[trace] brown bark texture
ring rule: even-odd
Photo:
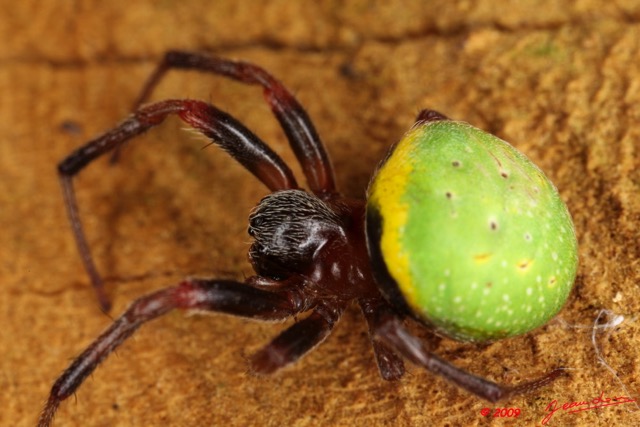
[[[55,426],[411,426],[540,425],[549,405],[617,397],[640,398],[640,240],[640,1],[398,1],[349,0],[345,1],[62,1],[27,1],[0,4],[0,403],[0,426],[33,426],[55,378],[134,298],[191,276],[243,279],[252,273],[246,258],[248,212],[267,190],[228,157],[173,119],[127,145],[117,166],[101,158],[76,178],[78,199],[88,238],[114,307],[109,315],[101,313],[71,237],[55,166],[67,153],[125,118],[142,84],[167,49],[202,51],[252,61],[268,69],[294,91],[315,122],[333,160],[340,189],[348,196],[363,197],[370,175],[387,150],[410,127],[418,110],[429,107],[493,133],[512,143],[542,168],[556,185],[573,215],[580,247],[580,268],[573,293],[558,317],[530,334],[482,346],[432,339],[433,351],[464,369],[502,383],[517,383],[563,365],[571,374],[538,392],[491,405],[410,364],[403,380],[385,383],[378,375],[363,318],[354,306],[346,313],[328,340],[297,364],[268,378],[249,375],[245,358],[289,324],[262,324],[221,315],[203,316],[175,312],[144,326],[97,370],[59,410]],[[173,71],[152,98],[195,98],[211,102],[244,121],[302,175],[283,135],[257,88],[198,73]],[[640,409],[634,402],[571,413],[559,409],[548,425],[639,425]],[[496,408],[519,408],[518,418],[493,417]],[[594,329],[597,316],[604,309],[603,321]]]

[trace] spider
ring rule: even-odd
[[[555,213],[545,224],[562,224],[564,230],[541,231],[531,219],[487,215],[481,235],[490,240],[524,222],[529,246],[573,226],[553,187],[537,169],[511,147],[496,138],[430,110],[421,111],[411,131],[393,148],[379,167],[368,190],[368,200],[349,199],[338,193],[330,160],[307,113],[287,88],[261,67],[250,63],[182,51],[170,51],[152,74],[135,103],[134,113],[120,124],[72,152],[58,166],[66,207],[78,249],[102,308],[111,308],[84,234],[74,192],[72,178],[95,159],[108,152],[117,155],[120,145],[175,115],[218,145],[272,191],[250,213],[248,231],[253,240],[247,256],[256,274],[243,282],[214,279],[188,279],[135,300],[119,318],[75,359],[54,384],[38,422],[39,427],[49,426],[59,405],[74,392],[104,359],[143,324],[175,309],[217,312],[263,321],[279,321],[308,312],[307,316],[287,328],[248,360],[253,373],[269,374],[295,362],[328,337],[348,305],[357,302],[368,325],[373,353],[383,380],[399,380],[405,372],[404,359],[424,368],[475,395],[492,402],[536,390],[564,374],[560,367],[537,379],[512,386],[501,385],[466,372],[427,350],[424,344],[407,330],[403,320],[411,319],[439,334],[465,341],[488,341],[523,333],[547,321],[561,308],[575,275],[575,262],[563,274],[553,273],[553,284],[561,283],[550,304],[539,303],[543,314],[535,312],[533,324],[523,314],[510,326],[488,318],[483,326],[476,320],[503,308],[478,305],[469,309],[472,316],[441,298],[446,293],[456,305],[466,295],[478,301],[474,285],[461,289],[457,283],[475,273],[462,267],[449,250],[439,260],[437,248],[444,245],[428,230],[412,232],[411,217],[423,224],[440,215],[432,207],[440,204],[455,215],[441,222],[435,221],[436,233],[450,238],[456,220],[470,210],[477,217],[485,202],[453,205],[470,188],[482,192],[482,183],[472,174],[486,174],[486,166],[471,170],[474,162],[499,165],[500,174],[490,180],[510,183],[498,197],[507,209],[512,199],[519,210],[518,190],[525,185],[528,204]],[[284,131],[292,149],[303,169],[309,190],[301,190],[291,170],[275,152],[235,118],[202,100],[172,99],[141,106],[168,70],[189,69],[220,75],[250,85],[261,85],[267,102]],[[440,161],[450,174],[471,171],[471,178],[429,176],[428,171]],[[486,264],[495,251],[474,256],[474,270]],[[442,260],[448,263],[444,274],[451,280],[429,276]],[[513,281],[526,276],[525,270],[536,266],[532,259],[513,274]],[[504,252],[517,252],[517,244],[506,239]],[[488,298],[498,282],[487,282],[483,294]],[[476,244],[473,240],[454,246],[462,252]],[[444,184],[443,189],[429,190],[428,183]],[[405,199],[400,196],[408,191],[422,196]],[[511,315],[518,307],[506,306],[504,316]],[[525,291],[514,285],[514,299]],[[424,153],[446,151],[431,159]],[[439,198],[435,202],[427,197],[431,192]],[[469,240],[467,223],[462,234]],[[414,201],[429,200],[426,207]]]

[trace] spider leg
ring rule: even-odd
[[[399,319],[388,316],[382,321],[382,325],[377,331],[377,337],[395,349],[412,362],[425,368],[430,371],[439,375],[462,388],[486,400],[493,402],[521,394],[526,394],[546,385],[567,372],[560,367],[535,380],[512,386],[501,385],[474,375],[454,366],[446,361],[426,350],[421,341],[409,333],[401,324]]]
[[[253,371],[258,374],[269,374],[296,361],[326,339],[344,311],[346,305],[325,303],[317,305],[310,315],[282,332],[273,340],[250,358],[250,364]]]
[[[378,339],[376,335],[378,331],[383,324],[382,320],[387,316],[394,316],[393,312],[391,308],[385,301],[379,298],[373,299],[362,299],[358,301],[369,327],[369,335],[374,351],[375,358],[382,378],[389,381],[400,379],[404,374],[405,370],[402,358],[386,344]]]
[[[45,427],[49,426],[60,403],[74,393],[82,383],[108,355],[143,324],[167,313],[174,309],[215,311],[254,319],[270,321],[282,320],[306,309],[307,304],[303,297],[296,291],[271,292],[257,289],[243,283],[225,280],[187,280],[174,287],[166,288],[140,298],[133,302],[126,311],[83,352],[74,360],[53,385],[47,402],[38,421],[38,427]]]
[[[193,52],[177,51],[168,51],[160,64],[149,78],[137,100],[134,104],[134,109],[147,100],[153,90],[169,69],[189,69],[221,75],[249,85],[259,85],[263,87],[265,98],[282,127],[297,158],[301,165],[307,179],[310,189],[317,194],[335,193],[336,188],[333,170],[330,160],[313,124],[304,109],[289,90],[280,82],[262,68],[250,63],[230,60],[208,55]]]
[[[255,135],[230,115],[204,102],[191,100],[166,100],[139,109],[130,117],[111,130],[74,151],[59,164],[58,169],[68,214],[80,254],[102,307],[106,312],[110,307],[110,303],[105,293],[103,281],[95,266],[83,230],[78,210],[72,179],[88,164],[96,158],[130,139],[163,122],[167,116],[174,114],[208,137],[227,152],[253,174],[272,191],[297,188],[297,184],[292,172],[280,157]]]

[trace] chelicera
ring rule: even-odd
[[[556,369],[537,379],[512,386],[500,385],[459,369],[431,352],[402,323],[407,318],[413,318],[427,327],[431,326],[408,305],[390,275],[382,253],[376,243],[380,232],[380,214],[368,211],[366,201],[344,197],[337,191],[332,167],[324,147],[308,115],[289,90],[262,68],[252,64],[186,52],[173,51],[168,53],[145,85],[132,115],[117,126],[74,151],[59,164],[59,172],[68,213],[79,251],[101,305],[107,311],[110,306],[83,231],[74,193],[73,177],[94,160],[107,152],[117,153],[121,144],[160,124],[169,116],[175,115],[219,146],[269,188],[271,193],[261,200],[250,215],[248,231],[253,240],[248,255],[256,274],[243,282],[213,279],[186,279],[174,286],[159,290],[135,300],[123,314],[84,351],[79,355],[56,381],[38,423],[40,427],[49,426],[60,403],[74,393],[90,373],[119,345],[145,323],[175,309],[219,312],[264,321],[278,321],[307,313],[305,317],[286,329],[249,359],[251,370],[258,374],[269,374],[295,362],[326,338],[347,307],[354,302],[359,306],[369,327],[371,343],[380,374],[384,380],[397,380],[404,374],[403,358],[445,378],[452,383],[486,400],[495,401],[538,389],[560,376],[563,370]],[[232,116],[205,102],[185,99],[171,99],[140,107],[168,70],[189,69],[220,75],[250,85],[262,86],[266,100],[283,129],[305,175],[309,191],[302,190],[290,169],[276,153]],[[418,117],[415,126],[448,120],[439,113],[425,110]],[[453,167],[458,169],[465,165],[456,160]]]

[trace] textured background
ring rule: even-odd
[[[640,251],[637,234],[640,216],[640,3],[631,1],[474,1],[343,1],[64,1],[29,1],[0,4],[0,403],[0,425],[32,426],[56,376],[111,320],[99,310],[75,249],[62,203],[54,165],[74,148],[123,119],[143,82],[167,48],[205,50],[262,64],[292,88],[315,121],[336,166],[340,188],[349,196],[361,197],[374,165],[411,124],[419,109],[430,107],[489,131],[513,143],[539,165],[556,184],[574,216],[580,247],[581,264],[574,292],[558,318],[532,334],[482,347],[441,340],[435,350],[459,366],[500,382],[511,383],[536,376],[556,366],[571,367],[571,375],[536,393],[496,405],[488,404],[413,366],[399,383],[386,383],[378,377],[363,321],[355,308],[347,313],[328,341],[295,366],[268,379],[247,375],[245,359],[282,328],[221,316],[186,316],[178,311],[148,325],[101,366],[60,410],[56,426],[222,425],[231,426],[269,426],[486,425],[481,408],[512,407],[522,410],[519,420],[492,420],[495,425],[539,425],[549,401],[583,401],[600,395],[640,397],[639,311]],[[252,272],[246,261],[248,212],[266,190],[217,149],[200,150],[205,141],[183,131],[184,125],[173,119],[127,147],[122,162],[113,168],[100,159],[76,180],[83,220],[100,270],[106,277],[116,316],[134,298],[192,275],[241,279]],[[173,72],[153,98],[190,97],[211,101],[243,120],[291,164],[294,160],[258,89],[195,73]],[[550,425],[638,425],[640,413],[633,403],[573,414],[557,413]],[[601,308],[625,317],[616,328],[598,329],[592,341],[592,326]],[[596,347],[618,377],[598,363]]]

